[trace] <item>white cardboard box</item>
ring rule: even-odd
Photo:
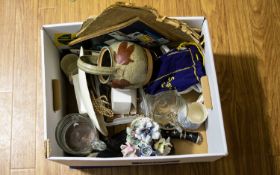
[[[54,33],[66,33],[64,32],[76,33],[80,28],[82,23],[71,23],[59,24],[43,25],[41,31],[41,45],[42,67],[43,88],[44,124],[44,134],[46,158],[50,160],[70,166],[83,167],[106,166],[123,166],[132,165],[155,164],[186,163],[184,162],[203,162],[214,161],[228,154],[227,146],[222,115],[218,88],[211,44],[207,21],[204,17],[173,17],[186,22],[192,27],[201,28],[205,38],[205,65],[206,73],[209,79],[209,84],[213,108],[214,109],[209,110],[209,116],[206,125],[206,131],[208,146],[208,153],[202,154],[173,155],[167,156],[131,158],[99,158],[77,157],[65,157],[63,152],[56,143],[55,136],[55,128],[60,119],[62,118],[65,113],[65,98],[64,84],[66,81],[60,70],[59,51],[55,46],[53,40]],[[52,80],[55,79],[60,79],[61,88],[60,95],[62,100],[61,109],[57,111],[53,111],[53,103]]]

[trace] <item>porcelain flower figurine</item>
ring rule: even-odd
[[[121,151],[123,155],[123,157],[138,157],[136,153],[137,153],[137,148],[138,150],[137,146],[133,145],[129,144],[131,143],[126,143],[126,145],[121,145],[121,150],[123,151]]]
[[[126,130],[127,134],[126,141],[131,144],[133,145],[137,145],[140,144],[141,141],[136,138],[135,135],[135,130],[131,129],[133,128],[127,127]]]
[[[170,142],[170,138],[168,137],[167,139],[163,138],[162,138],[157,142],[154,144],[154,149],[161,155],[168,155],[170,153],[172,145]]]
[[[155,156],[155,151],[152,149],[151,145],[144,144],[140,146],[140,156],[145,157],[151,156]]]
[[[135,137],[143,142],[149,145],[152,140],[156,140],[160,138],[161,134],[160,133],[160,128],[158,124],[147,117],[144,117],[140,119],[139,118],[138,122],[134,123],[135,125]]]
[[[167,155],[170,151],[172,146],[169,139],[165,139],[167,140],[161,138],[161,134],[159,124],[155,122],[150,118],[146,117],[138,117],[131,122],[131,126],[126,129],[127,134],[126,141],[126,145],[122,145],[121,148],[124,157],[145,156]],[[157,145],[156,146],[153,144],[157,143]]]

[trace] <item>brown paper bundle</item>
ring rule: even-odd
[[[139,20],[147,25],[171,41],[193,41],[200,45],[200,40],[201,36],[193,29],[186,24],[178,20],[169,18],[164,16],[160,16],[157,11],[153,8],[147,6],[141,7],[137,7],[130,3],[120,3],[120,2],[110,6],[106,9],[98,16],[95,18],[90,18],[85,21],[82,26],[80,30],[77,34],[77,38],[68,44],[71,46],[77,44],[83,41],[97,37],[118,30],[131,24],[137,20]]]

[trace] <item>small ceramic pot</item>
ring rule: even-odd
[[[87,73],[99,75],[99,79],[101,83],[110,85],[114,88],[121,88],[119,89],[128,88],[138,88],[148,83],[151,77],[152,73],[153,66],[151,53],[146,49],[132,42],[123,41],[121,42],[116,42],[109,46],[103,47],[100,52],[99,56],[96,62],[97,66],[94,65],[88,56],[81,56],[78,61],[78,67]]]

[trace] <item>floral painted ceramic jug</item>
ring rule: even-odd
[[[96,61],[97,66],[93,64],[88,56],[81,56],[78,61],[78,67],[87,73],[98,75],[100,82],[104,84],[108,84],[115,88],[121,88],[119,89],[128,88],[138,88],[148,83],[151,77],[152,73],[153,66],[152,57],[150,51],[132,42],[123,41],[121,42],[116,42],[112,44],[108,47],[106,46],[102,48],[98,57]]]

